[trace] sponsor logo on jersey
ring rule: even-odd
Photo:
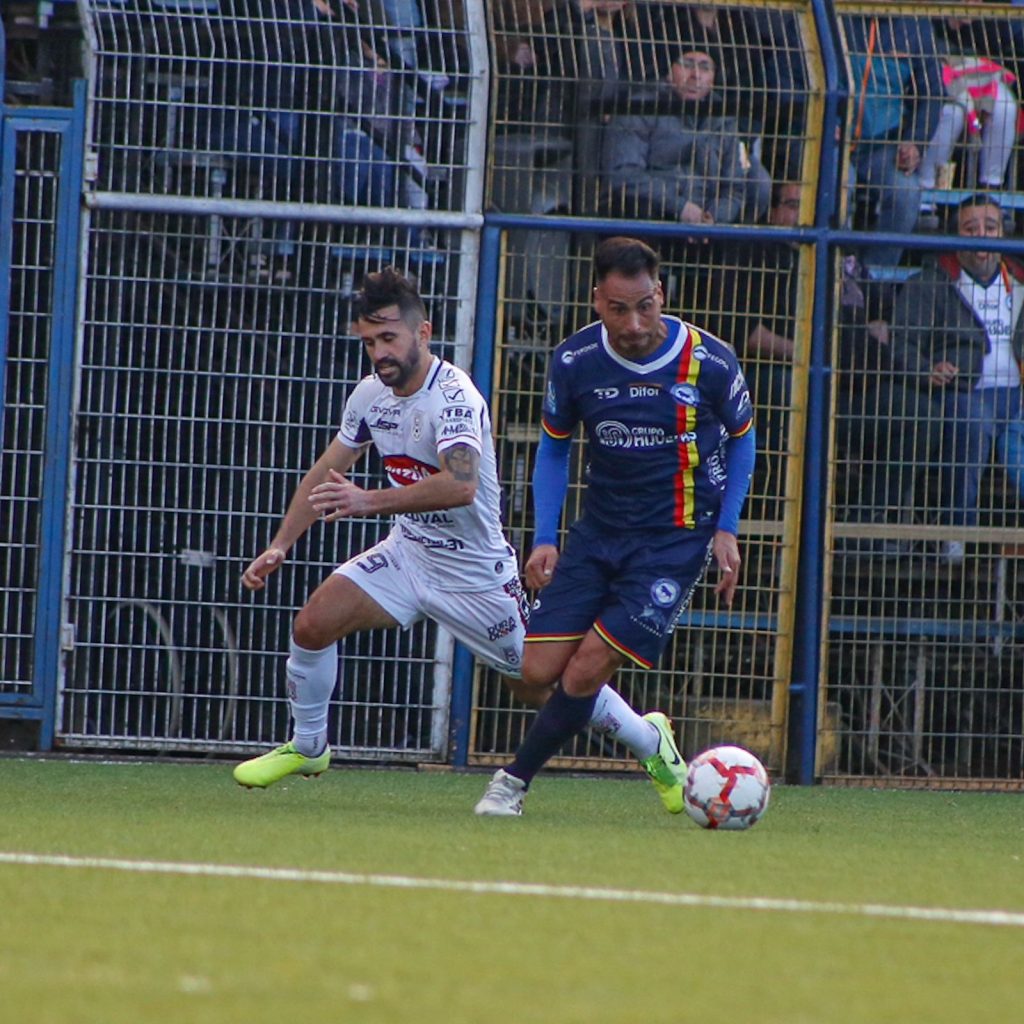
[[[712,352],[702,344],[694,347],[692,354],[692,358],[699,362],[710,361],[724,367],[731,369],[730,364],[722,357]]]
[[[504,592],[516,601],[518,614],[521,622],[525,626],[529,619],[530,609],[529,600],[519,577],[516,576],[502,584]],[[539,598],[537,602],[534,607],[539,606]]]
[[[408,522],[436,526],[454,526],[454,520],[447,513],[439,511],[431,511],[427,512],[418,512],[402,513],[403,519]]]
[[[475,430],[474,426],[471,422],[462,421],[443,425],[438,433],[438,441],[447,440],[461,436],[475,436]]]
[[[697,387],[689,383],[677,383],[670,388],[670,393],[672,397],[678,404],[690,407],[696,407],[700,405],[701,399],[700,393]]]
[[[729,399],[736,397],[739,393],[748,387],[742,372],[738,372],[733,379],[730,389]]]
[[[660,426],[638,426],[628,427],[619,421],[603,421],[596,426],[595,431],[598,442],[605,448],[641,449],[693,443],[697,440],[696,432],[688,432],[681,434],[668,433]]]
[[[564,365],[571,365],[577,359],[585,354],[597,349],[599,345],[595,342],[574,350],[567,350],[562,353],[560,359]]]
[[[373,429],[385,432],[396,431],[400,428],[400,419],[389,419],[382,415],[375,420],[368,425]]]
[[[383,460],[385,471],[392,483],[403,486],[415,483],[439,472],[438,467],[432,466],[405,455],[386,455]]]
[[[460,419],[468,419],[472,420],[474,417],[474,411],[471,407],[465,406],[452,406],[441,409],[441,419],[445,421]]]
[[[706,462],[706,469],[709,481],[717,487],[725,483],[726,477],[725,467],[720,452],[714,452],[708,458]]]
[[[639,385],[635,384],[629,386],[629,398],[638,398],[657,397],[661,391],[661,387],[650,385]]]
[[[553,414],[557,412],[557,403],[553,381],[549,380],[547,386],[545,400],[545,410]]]
[[[419,544],[431,550],[444,550],[453,551],[462,550],[466,547],[463,541],[455,537],[443,538],[431,538],[415,532],[402,520],[400,526],[403,537],[408,540]]]
[[[593,390],[595,395],[600,400],[610,400],[619,396],[619,389],[616,387],[600,387]]]

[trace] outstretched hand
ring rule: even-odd
[[[283,564],[286,556],[283,550],[272,546],[258,556],[245,570],[241,578],[242,585],[247,589],[255,591],[264,588],[266,578]]]

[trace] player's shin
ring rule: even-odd
[[[625,745],[638,760],[643,761],[658,752],[660,738],[657,730],[648,722],[609,684],[605,683],[598,692],[594,710],[590,720],[590,728]]]
[[[508,772],[528,784],[545,763],[560,750],[566,742],[585,728],[592,716],[596,695],[577,697],[568,695],[559,682],[550,698],[538,712],[534,721],[520,745]]]
[[[287,664],[287,691],[294,725],[293,742],[295,749],[306,757],[317,757],[327,745],[327,722],[329,701],[336,682],[338,670],[338,655],[336,643],[317,651],[305,649],[291,639]]]

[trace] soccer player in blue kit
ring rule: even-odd
[[[712,335],[664,313],[658,254],[641,240],[619,237],[602,241],[595,254],[594,306],[600,319],[567,338],[552,354],[533,484],[536,538],[525,568],[526,584],[540,592],[528,624],[520,687],[550,693],[509,765],[495,773],[475,811],[479,815],[520,816],[526,791],[538,770],[572,737],[588,726],[599,690],[628,662],[648,669],[656,663],[712,558],[720,576],[714,590],[731,607],[741,568],[737,529],[755,458],[753,412],[748,388],[732,348]],[[589,463],[583,516],[571,526],[564,552],[556,547],[559,517],[567,490],[571,437],[581,422],[587,436]],[[682,786],[673,789],[674,811],[682,810]],[[668,728],[664,715],[656,715],[655,728]],[[685,779],[682,758],[674,771]]]

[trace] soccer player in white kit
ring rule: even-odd
[[[508,676],[513,691],[523,696],[517,684],[528,610],[515,554],[501,532],[496,464],[488,407],[467,373],[430,353],[431,325],[416,287],[391,267],[367,276],[356,302],[354,327],[375,370],[355,387],[346,404],[339,433],[300,482],[270,546],[245,569],[241,583],[250,590],[263,589],[267,577],[281,566],[290,547],[318,518],[328,522],[352,516],[394,514],[394,527],[383,541],[343,563],[315,590],[294,621],[287,665],[287,690],[293,721],[293,738],[270,752],[235,766],[234,779],[245,787],[265,787],[290,774],[318,775],[329,766],[328,705],[338,676],[338,640],[358,631],[409,625],[427,616],[445,627],[472,652]],[[656,732],[610,687],[602,689],[591,725],[625,744],[645,763],[662,756]],[[345,476],[372,443],[380,453],[390,487],[363,490]]]

